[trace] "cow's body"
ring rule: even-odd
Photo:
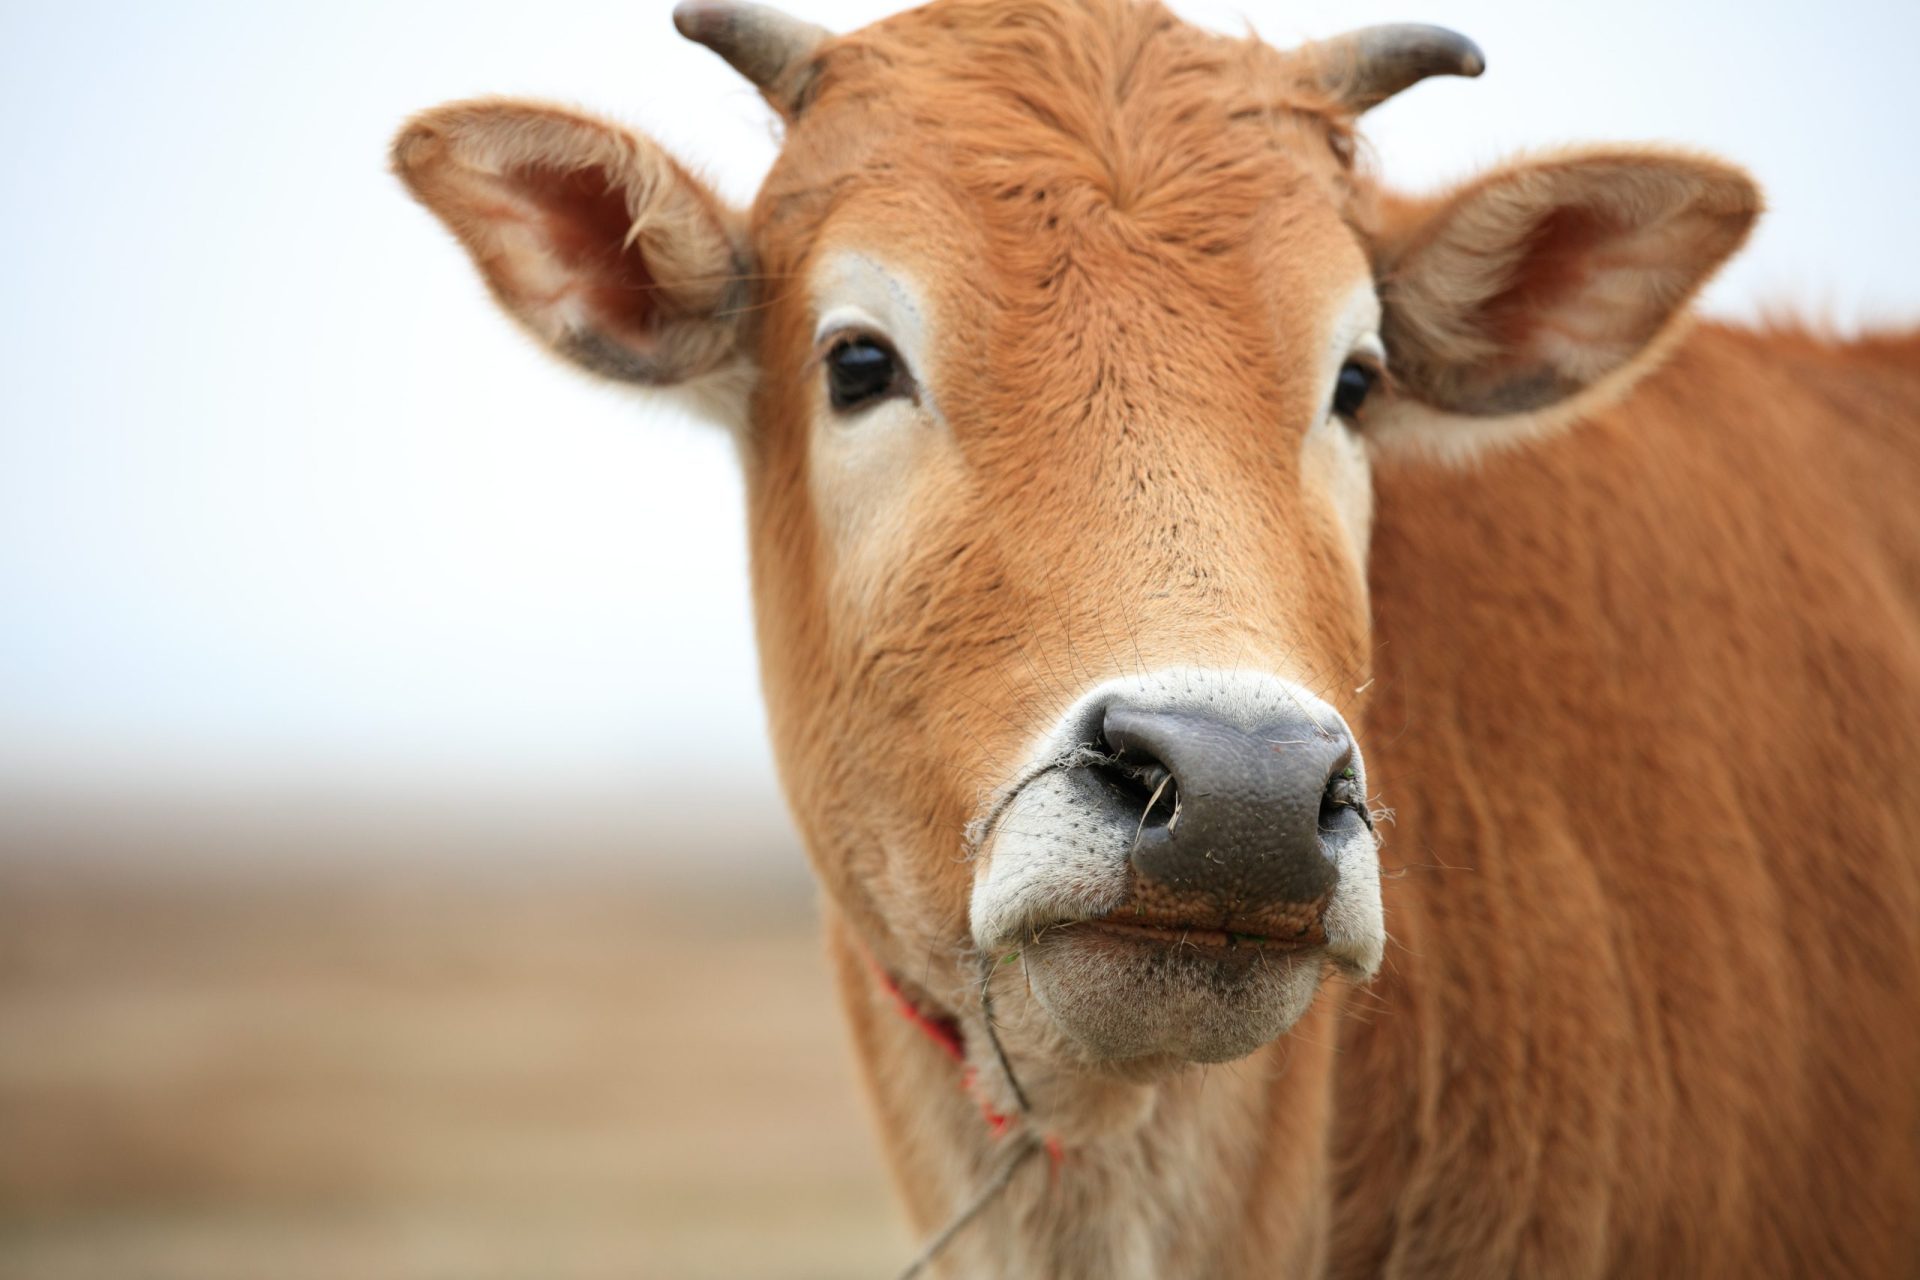
[[[1649,148],[1594,148],[1524,159],[1424,201],[1383,191],[1354,142],[1361,113],[1424,75],[1479,73],[1479,50],[1450,31],[1395,25],[1283,52],[1202,32],[1135,0],[943,0],[843,38],[735,0],[690,0],[675,20],[757,82],[790,131],[751,215],[735,214],[648,140],[576,113],[512,101],[459,104],[421,116],[396,143],[396,168],[467,245],[500,301],[554,351],[610,378],[699,387],[742,438],[763,671],[777,755],[824,892],[829,936],[887,1152],[914,1223],[953,1276],[1137,1277],[1914,1276],[1920,1242],[1920,340],[1835,344],[1685,326],[1684,306],[1751,228],[1760,198],[1744,173],[1701,156]]]
[[[1383,469],[1373,571],[1377,685],[1367,721],[1397,817],[1384,846],[1392,953],[1378,985],[1352,1003],[1341,1030],[1334,1145],[1341,1168],[1335,1256],[1346,1275],[1908,1275],[1920,1266],[1920,591],[1920,340],[1846,348],[1704,327],[1627,401],[1553,442],[1492,457],[1465,475]],[[1492,931],[1502,944],[1484,955],[1456,943]]]

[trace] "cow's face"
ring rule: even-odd
[[[417,120],[395,147],[400,173],[462,236],[506,306],[557,349],[612,377],[691,385],[737,418],[747,473],[764,680],[787,790],[831,899],[879,965],[966,1017],[987,983],[1016,1052],[1063,1070],[1137,1073],[1243,1055],[1291,1026],[1330,970],[1372,975],[1384,945],[1374,829],[1359,712],[1371,671],[1366,579],[1373,456],[1395,447],[1444,454],[1539,432],[1627,382],[1674,312],[1744,233],[1755,209],[1751,186],[1724,166],[1644,152],[1595,152],[1512,167],[1424,205],[1381,198],[1354,165],[1353,115],[1380,97],[1380,34],[1291,54],[1194,31],[1153,6],[946,2],[837,41],[750,9],[689,10],[682,22],[758,77],[791,122],[783,152],[749,219],[732,214],[648,141],[573,114],[503,102],[446,108]],[[1386,92],[1427,70],[1477,71],[1472,47],[1425,30],[1411,54],[1403,31]]]
[[[927,955],[964,958],[957,979],[1017,956],[1006,980],[1065,1035],[1061,1048],[1102,1060],[1232,1058],[1283,1031],[1306,1005],[1329,958],[1361,976],[1378,964],[1383,937],[1363,752],[1348,724],[1368,669],[1365,557],[1371,487],[1358,416],[1384,365],[1379,306],[1363,242],[1344,218],[1348,177],[1327,125],[1285,111],[1286,66],[1270,51],[1190,32],[1110,31],[1082,9],[1037,32],[983,27],[941,39],[938,13],[912,13],[828,55],[754,213],[757,261],[776,280],[758,334],[751,493],[765,673],[790,786],[822,870],[888,965],[920,977]],[[1131,93],[1105,81],[1114,63],[1074,64],[1074,51],[1136,41]]]

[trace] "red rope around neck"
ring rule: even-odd
[[[964,1038],[959,1022],[950,1015],[930,1013],[914,1002],[906,993],[897,979],[869,954],[868,961],[877,979],[889,995],[898,1012],[954,1062],[963,1068],[960,1080],[960,1089],[976,1103],[993,1139],[998,1139],[1015,1127],[1016,1119],[998,1111],[974,1090],[977,1081],[975,1068],[967,1062]],[[1049,1134],[1042,1139],[1056,1173],[1064,1159],[1064,1150],[1058,1138]]]

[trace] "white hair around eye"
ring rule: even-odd
[[[1355,284],[1330,316],[1324,353],[1316,382],[1315,417],[1302,442],[1302,481],[1311,493],[1316,492],[1330,503],[1351,552],[1351,565],[1363,593],[1374,511],[1370,461],[1363,439],[1364,429],[1335,415],[1335,394],[1343,368],[1357,362],[1383,374],[1388,356],[1378,333],[1382,310],[1370,277]]]
[[[1385,371],[1387,354],[1379,334],[1382,311],[1372,280],[1369,276],[1356,283],[1343,297],[1337,308],[1332,312],[1316,384],[1316,404],[1321,408],[1316,428],[1331,415],[1337,381],[1348,362],[1359,361],[1380,372]]]
[[[853,616],[877,603],[879,587],[902,548],[914,545],[916,525],[940,505],[937,495],[957,489],[964,470],[940,409],[937,385],[938,361],[932,347],[933,314],[928,295],[908,272],[859,248],[824,252],[808,280],[815,318],[807,367],[814,413],[809,443],[808,481],[815,511],[832,552],[834,589]],[[882,346],[898,366],[897,381],[883,388],[863,381],[859,368],[837,368],[834,353],[849,344]]]
[[[893,351],[916,388],[916,401],[937,420],[942,421],[934,388],[929,310],[924,292],[910,274],[863,251],[843,248],[823,254],[809,281],[816,319],[813,337],[816,364],[833,342],[842,335],[864,335],[877,339]]]

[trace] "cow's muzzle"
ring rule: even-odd
[[[1221,934],[1229,944],[1311,945],[1323,941],[1320,916],[1339,880],[1335,849],[1368,823],[1348,730],[1336,716],[1314,715],[1306,705],[1247,727],[1201,709],[1150,709],[1119,699],[1104,708],[1100,740],[1110,756],[1089,766],[1125,809],[1140,813],[1128,857],[1133,875],[1127,901],[1106,918],[1133,926]]]
[[[993,798],[972,832],[977,866],[969,914],[975,948],[998,963],[1017,953],[1030,994],[1084,1060],[1220,1061],[1245,1054],[1286,1031],[1307,1010],[1327,968],[1362,981],[1377,971],[1385,944],[1376,839],[1366,812],[1367,765],[1341,712],[1296,682],[1258,671],[1180,667],[1123,677],[1088,690],[1037,743],[1015,780]]]

